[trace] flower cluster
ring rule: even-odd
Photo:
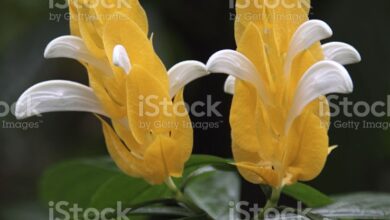
[[[238,5],[248,7],[238,7],[235,25],[236,50],[223,50],[212,55],[206,65],[196,61],[184,61],[167,70],[154,50],[152,42],[148,35],[148,22],[144,11],[137,0],[127,0],[131,7],[114,8],[96,7],[86,7],[95,0],[84,0],[75,5],[70,1],[71,20],[70,25],[72,35],[60,37],[49,43],[45,51],[45,58],[67,57],[80,61],[88,71],[89,86],[62,80],[44,82],[33,86],[23,93],[17,102],[16,111],[17,117],[24,118],[41,113],[60,111],[85,111],[95,113],[102,122],[107,147],[111,156],[121,170],[131,176],[143,178],[154,185],[182,175],[184,165],[192,152],[193,134],[192,127],[182,125],[191,124],[188,114],[158,114],[154,115],[140,114],[140,109],[146,112],[150,109],[138,97],[154,96],[156,104],[163,100],[173,100],[159,112],[173,112],[172,106],[183,101],[183,89],[185,85],[196,79],[212,73],[224,73],[230,75],[225,84],[225,91],[233,95],[230,119],[232,130],[232,146],[235,164],[244,178],[255,184],[267,184],[277,189],[295,182],[311,180],[321,172],[327,157],[334,147],[330,147],[327,133],[329,121],[329,107],[323,97],[330,93],[348,93],[353,91],[352,80],[343,65],[360,62],[360,55],[353,47],[344,43],[334,42],[321,45],[320,41],[333,35],[330,27],[321,20],[308,20],[309,2],[305,0],[286,0],[292,7],[258,7],[254,4],[246,5],[244,0],[237,0]],[[37,103],[35,111],[27,111],[27,105],[32,102]],[[277,19],[286,15],[301,19]],[[174,124],[178,126],[152,126],[157,124]],[[304,1],[305,4],[293,4],[297,1]],[[96,18],[85,20],[86,15]],[[180,112],[186,112],[184,105]],[[152,125],[147,127],[140,124]]]
[[[177,102],[182,102],[184,85],[189,82],[186,73],[196,78],[206,74],[203,64],[193,61],[188,61],[178,64],[168,71],[154,51],[151,39],[148,38],[148,24],[145,12],[138,1],[129,1],[130,7],[107,9],[98,5],[92,8],[87,5],[90,1],[82,1],[77,3],[77,7],[70,2],[71,21],[70,26],[72,35],[59,37],[48,44],[44,54],[46,58],[54,58],[63,57],[75,59],[81,62],[88,70],[89,82],[89,87],[73,82],[58,80],[40,83],[27,90],[20,98],[17,104],[16,113],[19,118],[25,118],[34,114],[58,111],[85,111],[94,113],[109,118],[109,122],[100,117],[109,153],[120,169],[127,174],[136,177],[141,177],[153,184],[161,183],[171,176],[180,177],[182,173],[184,164],[188,159],[192,150],[193,135],[192,128],[184,125],[191,123],[188,114],[175,115],[171,114],[160,114],[152,116],[139,112],[139,106],[144,104],[138,98],[142,96],[146,97],[150,96],[157,97],[153,102],[158,103],[162,100],[174,100],[167,104],[168,108]],[[27,105],[30,102],[38,103],[34,111],[27,112]],[[155,126],[159,124],[176,124],[180,126]],[[93,16],[97,19],[85,20],[85,15]],[[114,15],[109,19],[102,19],[107,15]],[[147,123],[151,125],[147,127],[139,126]],[[164,108],[164,112],[173,110]],[[143,111],[148,111],[147,104]],[[180,112],[187,112],[184,107]]]

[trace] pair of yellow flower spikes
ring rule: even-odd
[[[89,7],[97,0],[70,1],[71,24],[72,35],[60,37],[50,42],[45,51],[45,58],[65,57],[78,60],[88,69],[90,87],[73,82],[58,80],[39,83],[26,90],[19,99],[16,106],[17,118],[25,118],[47,112],[66,111],[87,111],[110,118],[110,124],[101,118],[108,151],[119,168],[128,175],[143,178],[152,184],[159,184],[172,177],[180,177],[192,150],[193,134],[189,117],[184,105],[175,105],[183,101],[183,89],[185,85],[196,79],[212,73],[225,73],[230,75],[225,84],[225,91],[233,95],[230,119],[232,130],[232,145],[235,163],[244,178],[255,184],[267,184],[275,188],[280,188],[298,181],[306,181],[314,178],[320,173],[331,150],[328,141],[329,108],[324,95],[331,93],[348,93],[353,91],[352,80],[343,65],[360,62],[360,55],[353,47],[345,43],[333,42],[321,45],[320,41],[331,36],[333,32],[327,24],[319,20],[307,20],[311,3],[306,0],[286,0],[278,6],[268,7],[260,0],[256,4],[243,0],[236,0],[235,36],[238,50],[223,50],[212,55],[206,65],[196,61],[186,61],[179,63],[167,71],[153,49],[152,42],[148,37],[148,22],[144,11],[137,0],[125,0],[129,7],[114,8],[101,6]],[[107,1],[114,4],[115,0]],[[183,106],[178,109],[173,106]]]

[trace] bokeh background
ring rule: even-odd
[[[9,128],[9,124],[21,126],[12,114],[7,114],[8,106],[12,105],[23,91],[35,83],[52,79],[63,79],[87,83],[87,76],[81,65],[75,61],[66,59],[45,60],[42,55],[46,44],[56,37],[69,34],[68,21],[62,17],[58,22],[51,19],[52,14],[65,14],[65,10],[49,9],[49,0],[2,0],[2,6],[0,10],[0,111],[1,115],[0,120],[0,219],[43,219],[47,210],[39,206],[37,189],[40,177],[45,169],[51,165],[66,159],[103,155],[107,154],[105,148],[100,125],[93,115],[86,113],[53,113],[23,121],[32,123],[33,129]],[[390,1],[386,0],[365,1],[361,0],[312,0],[313,6],[311,17],[324,20],[334,29],[334,36],[331,40],[347,42],[353,45],[361,52],[363,59],[362,63],[348,67],[355,84],[355,92],[347,97],[353,102],[364,101],[370,103],[378,101],[387,102],[390,91]],[[140,0],[148,14],[156,49],[167,67],[183,60],[193,59],[205,62],[211,54],[221,49],[235,49],[232,17],[234,10],[229,7],[229,0],[168,0],[162,1]],[[329,194],[335,194],[356,191],[377,191],[390,192],[390,129],[366,129],[336,128],[331,125],[330,138],[332,144],[338,144],[339,148],[330,156],[326,168],[317,179],[310,184]],[[227,157],[231,157],[229,127],[228,119],[231,97],[223,93],[223,84],[226,76],[215,75],[195,81],[186,88],[185,97],[189,103],[200,100],[206,101],[208,95],[212,96],[213,101],[223,101],[218,109],[225,116],[221,118],[192,118],[196,122],[219,122],[220,129],[195,129],[195,141],[194,152]],[[242,196],[244,201],[259,202],[261,195],[259,188],[244,182]],[[389,122],[389,117],[376,118],[372,116],[348,118],[341,115],[332,121],[366,121]],[[390,102],[386,105],[390,110]]]

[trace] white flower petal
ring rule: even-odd
[[[309,68],[301,79],[298,85],[293,103],[288,116],[286,122],[285,132],[287,133],[292,124],[296,117],[298,117],[306,106],[320,96],[325,95],[332,93],[351,93],[353,90],[353,83],[346,69],[340,64],[336,62],[332,61],[320,61],[315,64]]]
[[[224,89],[225,93],[229,94],[234,95],[235,88],[235,84],[236,78],[233,76],[228,76],[228,77],[225,82],[224,87]]]
[[[36,84],[28,89],[21,95],[16,104],[15,115],[19,120],[33,116],[38,116],[43,113],[63,111],[72,111],[91,112],[107,116],[100,103],[91,88],[81,84],[69,81],[61,80],[53,80]]]
[[[286,60],[284,66],[284,70],[286,75],[290,74],[292,64],[294,59],[298,54],[311,47],[315,42],[331,37],[333,33],[330,27],[324,22],[320,20],[309,20],[301,25],[296,31],[293,36],[290,42],[289,48],[286,56]]]
[[[245,81],[251,83],[256,87],[259,94],[262,99],[266,104],[270,103],[269,97],[266,92],[264,84],[259,75],[253,63],[246,57],[242,54],[236,51],[232,50],[221,50],[212,55],[209,59],[206,66],[208,71],[212,73],[224,73],[235,77]]]
[[[335,61],[343,65],[345,65],[357,63],[361,61],[361,57],[358,51],[352,46],[348,44],[340,42],[332,42],[325,44],[322,46],[326,59]]]
[[[131,64],[130,59],[126,50],[122,45],[116,45],[113,50],[113,64],[118,67],[122,68],[125,73],[128,74],[130,73],[132,65],[131,67]]]
[[[176,95],[178,91],[184,87],[184,86],[193,81],[204,76],[208,75],[209,73],[206,68],[205,64],[202,63],[197,61],[184,61],[175,65],[171,68],[169,69],[168,73],[170,85],[170,96],[173,97]]]
[[[74,36],[61,36],[51,41],[47,46],[44,53],[44,58],[68,58],[78,60],[89,64],[95,67],[104,73],[109,74],[113,73],[109,65],[109,64],[97,59],[92,55],[91,55],[86,46],[81,38]]]

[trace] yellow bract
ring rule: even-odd
[[[148,38],[148,25],[145,13],[137,0],[128,0],[127,3],[132,7],[109,8],[95,4],[96,0],[78,1],[77,5],[70,3],[70,11],[73,18],[71,22],[71,30],[74,35],[81,37],[92,55],[111,67],[112,73],[105,73],[85,63],[89,75],[90,85],[111,119],[111,126],[106,120],[101,119],[107,147],[111,156],[119,168],[129,176],[140,177],[153,184],[160,184],[170,177],[181,177],[184,167],[184,163],[188,160],[192,150],[193,134],[190,120],[183,101],[183,91],[181,91],[172,99],[169,94],[169,84],[167,70],[155,52],[152,43]],[[125,73],[123,69],[113,65],[113,52],[116,45],[121,45],[126,51],[131,63],[131,73]],[[104,4],[115,4],[120,1],[109,0]],[[173,105],[180,115],[174,113]]]
[[[133,20],[146,35],[148,32],[148,23],[146,15],[138,0],[124,0],[126,1],[110,0],[103,1],[95,0],[68,0],[70,13],[70,27],[72,35],[81,36],[90,51],[96,56],[102,58],[105,56],[102,38],[103,33],[103,29],[107,22],[123,19],[123,18]],[[119,13],[125,15],[125,17],[118,17]]]
[[[267,184],[277,188],[288,185],[300,180],[305,181],[315,178],[323,169],[329,150],[328,137],[327,133],[329,121],[329,108],[326,101],[316,100],[306,107],[302,114],[295,120],[291,128],[285,133],[285,126],[288,113],[292,104],[297,85],[301,77],[310,66],[324,58],[320,44],[317,43],[307,50],[298,55],[294,60],[289,79],[284,73],[284,64],[290,41],[295,31],[303,22],[307,21],[310,1],[296,0],[288,0],[276,7],[270,7],[266,5],[268,1],[257,1],[263,4],[247,4],[249,1],[237,0],[237,14],[235,28],[236,41],[238,46],[237,50],[246,56],[256,67],[258,72],[266,87],[266,91],[271,100],[271,104],[265,104],[254,87],[250,83],[237,79],[235,86],[235,92],[231,110],[230,121],[232,128],[233,152],[237,167],[245,179],[256,184]]]

